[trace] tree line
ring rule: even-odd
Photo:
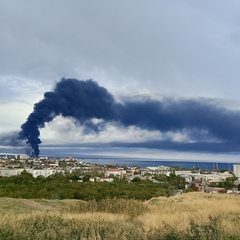
[[[52,175],[46,178],[40,176],[35,178],[24,170],[20,175],[8,177],[0,177],[0,197],[24,198],[29,199],[79,199],[88,201],[93,200],[97,201],[108,198],[136,199],[141,200],[147,200],[159,196],[170,196],[174,194],[177,189],[184,189],[185,185],[184,179],[172,173],[170,176],[160,175],[155,179],[159,181],[157,184],[149,180],[142,180],[137,177],[130,182],[123,179],[116,179],[112,182],[89,182],[89,176],[84,176],[83,182],[79,182],[79,176],[73,173],[61,174]]]

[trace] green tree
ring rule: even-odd
[[[89,175],[85,175],[83,178],[83,182],[89,182],[90,176]]]
[[[142,180],[138,177],[136,177],[132,179],[132,182],[141,182]]]

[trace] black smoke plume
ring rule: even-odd
[[[30,114],[25,123],[21,126],[21,130],[18,137],[23,140],[27,140],[27,142],[33,149],[36,156],[39,156],[39,145],[41,141],[39,137],[40,133],[39,129],[45,127],[45,123],[52,121],[56,116],[61,115],[64,117],[72,117],[81,123],[90,126],[90,120],[94,118],[101,119],[106,121],[110,119],[112,112],[114,101],[113,97],[108,92],[105,88],[101,87],[95,82],[91,80],[81,81],[74,79],[63,79],[55,85],[54,91],[44,93],[44,99],[34,105],[34,111]]]
[[[29,116],[26,121],[21,127],[19,134],[19,138],[26,141],[34,150],[35,155],[39,156],[40,133],[39,129],[45,127],[46,123],[52,121],[56,116],[60,115],[64,117],[73,118],[86,128],[94,131],[98,131],[104,128],[104,123],[114,122],[126,127],[133,126],[149,130],[158,130],[162,132],[169,132],[167,131],[177,132],[186,131],[196,141],[209,138],[213,138],[226,143],[232,142],[236,143],[240,142],[239,132],[240,130],[240,125],[239,121],[240,113],[236,111],[230,111],[223,107],[219,107],[206,100],[180,100],[166,99],[162,101],[158,101],[149,99],[123,101],[122,103],[116,102],[113,97],[107,90],[91,80],[82,81],[75,79],[63,79],[55,85],[54,91],[44,93],[44,99],[34,105],[34,110]],[[91,119],[100,119],[101,123],[95,123]]]

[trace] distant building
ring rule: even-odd
[[[64,170],[54,169],[26,169],[26,171],[32,174],[34,178],[37,178],[39,176],[46,177],[57,174],[58,173],[62,173],[66,172]]]
[[[122,169],[108,169],[105,174],[106,177],[109,177],[111,175],[117,176],[121,176],[126,174],[126,170]]]
[[[224,193],[228,191],[224,188],[212,187],[206,187],[204,188],[205,192],[210,193]]]
[[[0,169],[0,176],[5,177],[15,176],[16,175],[20,175],[21,173],[24,169],[9,169],[4,168]]]
[[[203,179],[204,181],[219,182],[226,180],[227,177],[232,177],[233,175],[231,173],[227,172],[222,173],[214,172],[210,174],[203,174],[197,173],[191,174],[192,178],[193,176],[195,180],[201,180]]]
[[[148,166],[147,169],[148,171],[152,171],[152,172],[160,170],[159,169],[159,168],[155,166]]]
[[[64,170],[54,169],[16,169],[9,169],[3,168],[1,169],[0,170],[0,176],[7,177],[18,175],[19,175],[25,170],[29,173],[31,173],[35,179],[36,178],[39,176],[46,177],[53,175],[55,175],[57,173],[62,173],[66,172]]]
[[[233,172],[236,177],[240,178],[240,164],[233,164]]]
[[[156,167],[152,166],[148,166],[146,169],[146,171],[142,170],[141,171],[142,175],[146,174],[144,173],[151,174],[163,174],[169,176],[171,172],[170,169],[171,171],[171,167],[165,166],[160,166]]]
[[[161,171],[170,171],[171,169],[171,167],[162,165],[163,166],[158,166],[158,170]]]
[[[112,178],[106,177],[102,177],[102,179],[101,177],[99,181],[102,182],[112,182],[115,180]]]
[[[29,156],[25,154],[19,154],[15,155],[15,158],[19,160],[22,160],[29,159]]]

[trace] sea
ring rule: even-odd
[[[103,165],[124,166],[136,166],[142,168],[146,168],[152,166],[156,167],[159,166],[163,166],[178,167],[184,169],[194,169],[215,170],[226,170],[233,171],[233,164],[240,164],[240,160],[232,162],[215,162],[200,160],[187,160],[165,159],[159,159],[139,158],[127,157],[103,156],[97,155],[99,156],[93,155],[79,155],[77,154],[72,156],[79,160],[77,161],[82,161],[87,163]],[[67,157],[60,154],[50,154],[49,157],[54,157],[58,158]],[[8,153],[0,153],[5,156]]]
[[[137,166],[141,168],[146,168],[152,166],[164,166],[177,167],[185,169],[194,169],[215,170],[226,170],[233,171],[233,164],[240,164],[240,161],[232,163],[228,162],[212,162],[196,161],[192,161],[176,160],[156,159],[134,158],[110,157],[112,158],[106,157],[82,157],[77,159],[79,160],[77,161],[82,161],[87,163],[103,165],[124,166]]]

